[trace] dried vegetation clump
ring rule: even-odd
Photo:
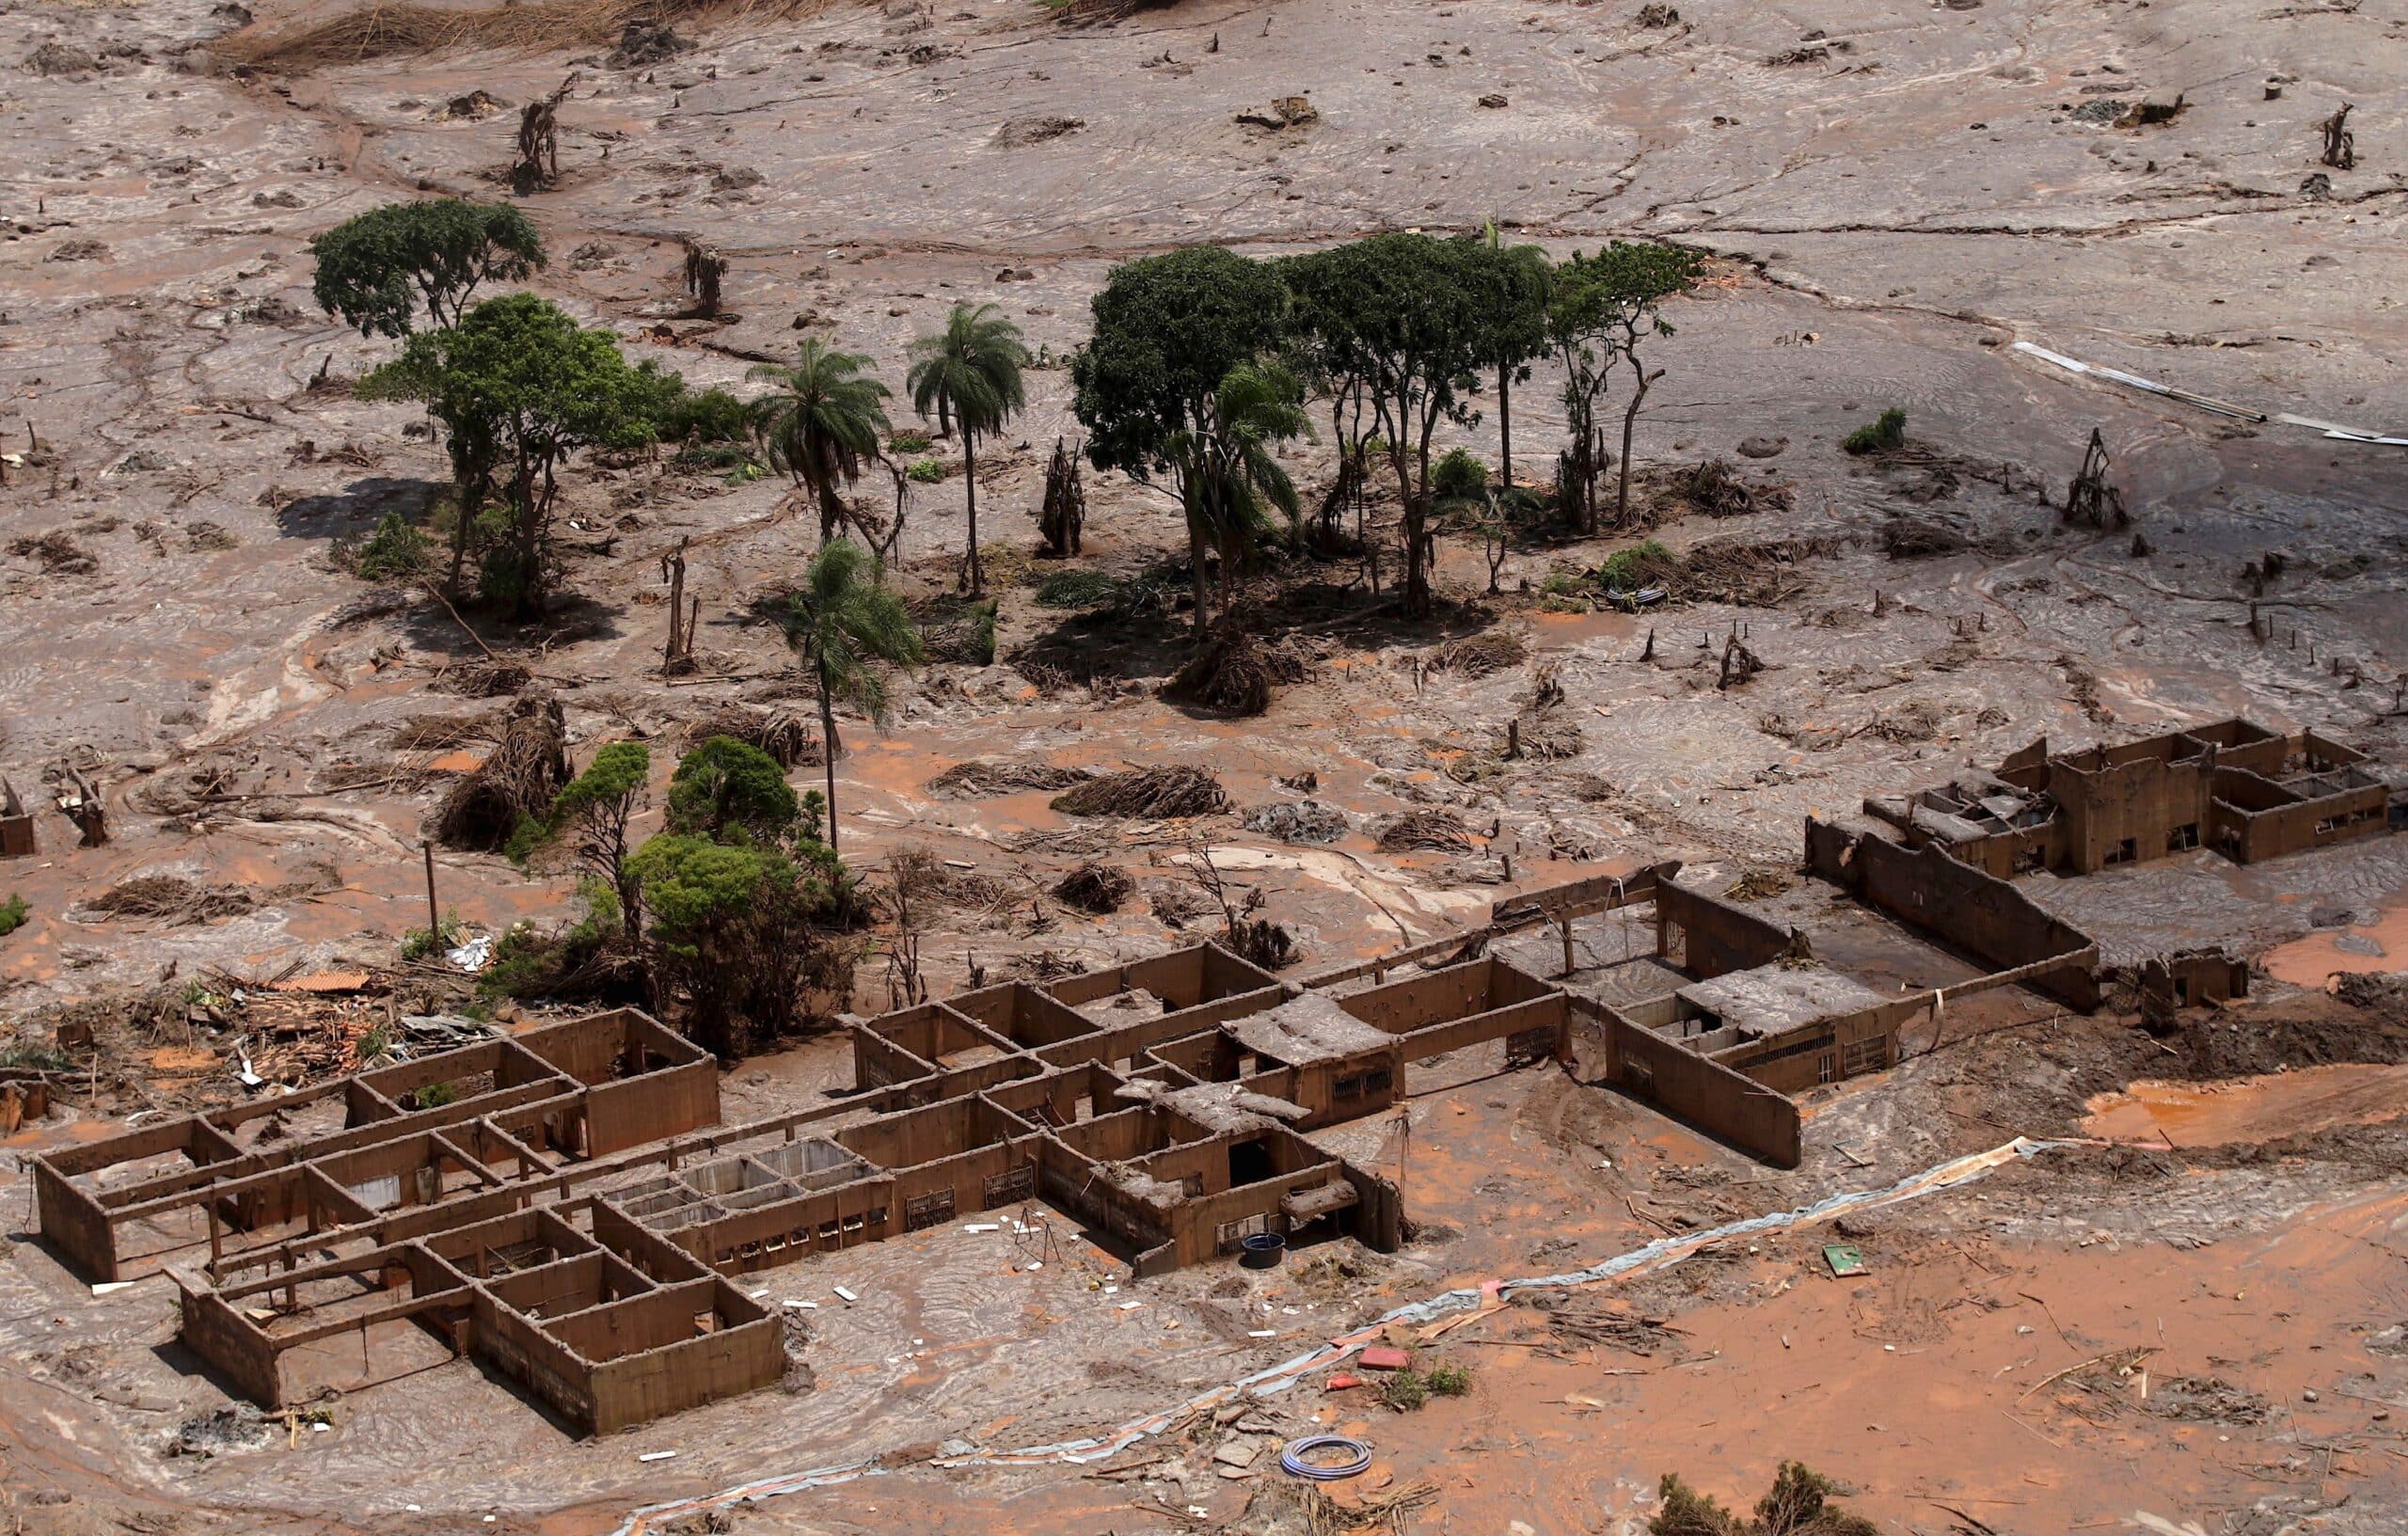
[[[822,761],[816,736],[801,718],[784,711],[728,703],[706,711],[686,724],[683,736],[689,749],[716,736],[727,736],[759,749],[784,768],[819,765]]]
[[[1180,766],[1131,770],[1086,781],[1052,800],[1051,807],[1059,813],[1074,816],[1159,819],[1205,816],[1228,810],[1228,795],[1212,774],[1192,767]]]
[[[556,700],[523,700],[512,712],[496,748],[476,770],[463,777],[447,795],[431,820],[432,835],[446,847],[475,851],[498,851],[508,846],[523,823],[540,822],[571,777],[562,712]]]
[[[1091,780],[1095,776],[1086,769],[1039,763],[1014,762],[991,759],[969,759],[955,765],[928,780],[927,791],[944,799],[981,799],[997,797],[1027,790],[1060,791]]]
[[[1264,641],[1248,627],[1226,625],[1181,667],[1163,691],[1167,698],[1243,717],[1258,716],[1268,710],[1275,687],[1306,681],[1312,674],[1312,659],[1300,645],[1289,641]]]

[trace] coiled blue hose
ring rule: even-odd
[[[1339,1481],[1359,1475],[1371,1465],[1371,1450],[1365,1443],[1346,1436],[1325,1434],[1302,1437],[1289,1443],[1282,1451],[1281,1465],[1289,1474],[1312,1481]],[[1307,1461],[1306,1457],[1319,1451],[1335,1449],[1350,1452],[1349,1461],[1336,1464]]]

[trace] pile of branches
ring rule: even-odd
[[[733,703],[713,707],[686,724],[683,738],[689,749],[716,736],[727,736],[761,750],[786,769],[800,765],[815,766],[822,763],[817,737],[802,719],[786,711],[753,707]]]
[[[1824,537],[1761,541],[1719,539],[1702,544],[1672,561],[1669,579],[1656,578],[1677,598],[1691,601],[1719,601],[1735,606],[1775,607],[1802,590],[1806,582],[1797,568],[1806,560],[1834,556],[1841,546],[1838,538]]]
[[[1040,763],[1020,763],[990,759],[973,759],[960,762],[934,776],[927,784],[929,793],[947,799],[987,799],[1026,790],[1060,791],[1086,782],[1095,777],[1089,770]]]
[[[513,662],[488,660],[463,662],[445,668],[432,683],[436,690],[465,698],[492,698],[516,694],[528,687],[532,675],[528,667]]]
[[[1509,734],[1510,755],[1538,762],[1554,762],[1577,756],[1585,745],[1584,734],[1574,716],[1559,705],[1537,705],[1515,717]]]
[[[1403,813],[1386,823],[1378,834],[1376,846],[1383,852],[1427,851],[1466,853],[1472,850],[1471,837],[1460,816],[1454,810],[1440,808]]]
[[[472,742],[486,742],[498,739],[501,727],[501,717],[497,711],[467,716],[425,712],[408,717],[397,726],[388,744],[396,751],[450,751]]]
[[[171,926],[186,926],[247,913],[257,905],[250,894],[238,887],[204,885],[172,875],[147,875],[127,879],[85,903],[86,910],[103,918],[162,919]]]
[[[1090,862],[1082,864],[1053,888],[1053,895],[1067,905],[1097,916],[1117,912],[1134,889],[1134,882],[1128,874],[1117,868]]]
[[[447,847],[472,851],[498,851],[507,846],[523,822],[539,822],[547,816],[554,799],[571,778],[562,708],[555,699],[524,700],[513,707],[496,748],[475,771],[462,778],[443,800],[431,821],[431,836]]]
[[[1089,780],[1053,799],[1051,808],[1060,813],[1075,816],[1157,819],[1199,816],[1228,810],[1228,796],[1213,774],[1188,765],[1130,770]]]
[[[1480,678],[1519,664],[1529,655],[1527,641],[1518,633],[1502,630],[1491,630],[1444,642],[1429,653],[1423,662],[1430,671],[1451,671],[1468,678]]]
[[[1717,518],[1741,515],[1761,511],[1788,510],[1794,502],[1790,486],[1776,483],[1753,486],[1744,483],[1727,460],[1708,459],[1692,467],[1673,471],[1665,489],[1693,511]]]
[[[265,69],[297,71],[372,59],[468,49],[536,52],[581,44],[619,42],[631,22],[659,26],[711,11],[728,14],[794,14],[804,8],[799,0],[739,0],[709,5],[699,0],[541,0],[537,3],[467,9],[409,3],[379,5],[342,12],[323,22],[266,33],[252,26],[213,42],[210,50],[231,61]]]
[[[1243,717],[1259,716],[1268,709],[1275,687],[1305,681],[1312,674],[1312,658],[1291,641],[1265,642],[1248,625],[1227,622],[1181,668],[1164,689],[1164,697]]]

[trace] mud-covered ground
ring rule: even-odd
[[[404,927],[424,922],[421,824],[473,759],[393,744],[399,725],[483,708],[436,689],[487,647],[524,660],[566,710],[573,751],[637,734],[665,773],[688,721],[737,701],[794,707],[787,657],[747,601],[799,569],[814,534],[773,482],[731,484],[666,463],[579,467],[569,599],[525,632],[351,579],[334,558],[388,510],[422,512],[444,472],[413,411],[352,400],[343,385],[390,354],[318,313],[309,294],[311,234],[414,191],[501,196],[516,106],[574,74],[562,110],[561,185],[522,200],[556,258],[534,286],[697,382],[733,383],[815,327],[900,380],[906,342],[958,299],[994,300],[1046,351],[1028,411],[980,462],[981,529],[1005,590],[998,666],[935,665],[902,685],[892,728],[852,730],[838,770],[848,856],[871,870],[924,846],[988,880],[925,940],[928,979],[1149,953],[1192,901],[1198,851],[1264,895],[1310,965],[1476,922],[1516,885],[1675,856],[1718,888],[1744,877],[1824,952],[1904,978],[1920,956],[1809,884],[1774,892],[1806,817],[1942,776],[2047,735],[2061,744],[2236,714],[2319,729],[2407,764],[2399,678],[2408,644],[2401,451],[2322,436],[2405,429],[2400,176],[2408,173],[2408,40],[2390,10],[2352,5],[1692,6],[1642,26],[1635,6],[1192,3],[1069,27],[1022,4],[835,6],[677,20],[694,48],[630,68],[588,36],[543,52],[360,55],[230,68],[341,7],[20,4],[0,16],[0,770],[38,810],[39,854],[0,865],[27,926],[0,941],[0,1014],[41,1046],[60,1006],[150,989],[170,1004],[137,1021],[105,1006],[101,1072],[69,1114],[122,1116],[240,1093],[232,1018],[187,1019],[182,989],[365,968],[404,1000],[451,985],[389,969]],[[1308,1389],[1275,1406],[1367,1425],[1382,1457],[1372,1497],[1430,1481],[1426,1528],[1633,1529],[1669,1469],[1751,1501],[1785,1455],[1859,1488],[1884,1528],[2282,1529],[2306,1504],[2349,1496],[2305,1529],[2387,1529],[2402,1517],[2396,1101],[2375,1083],[2210,1111],[2135,1087],[2396,1059],[2391,1026],[2314,992],[2331,972],[2398,969],[2408,933],[2408,853],[2376,844],[2243,872],[2205,854],[2087,880],[2033,882],[2034,894],[2124,955],[2215,941],[2269,957],[2248,1005],[2155,1043],[2114,1022],[1988,999],[1940,1050],[1830,1095],[1780,1176],[1548,1073],[1465,1080],[1340,1134],[1405,1180],[1422,1241],[1393,1259],[1307,1255],[1313,1262],[1220,1294],[1217,1270],[1148,1288],[1127,1313],[1101,1255],[1017,1271],[958,1232],[849,1254],[852,1278],[806,1266],[768,1286],[849,1284],[866,1306],[818,1313],[817,1386],[577,1444],[473,1368],[451,1364],[338,1400],[332,1428],[208,1458],[163,1457],[176,1427],[223,1402],[172,1347],[171,1291],[89,1296],[36,1243],[21,1176],[6,1275],[5,1494],[26,1530],[610,1529],[633,1504],[957,1436],[999,1447],[1101,1429],[1285,1354],[1310,1337],[1467,1278],[1561,1271],[1646,1240],[1868,1186],[2010,1135],[2161,1134],[2153,1151],[2065,1150],[1903,1209],[1862,1243],[1872,1274],[1852,1282],[1821,1268],[1819,1235],[1676,1272],[1642,1302],[1684,1332],[1654,1358],[1531,1337],[1520,1315],[1439,1346],[1478,1370],[1474,1397],[1408,1417]],[[1485,597],[1478,551],[1448,546],[1438,621],[1405,626],[1348,563],[1291,573],[1301,594],[1273,610],[1317,655],[1263,719],[1200,716],[1153,686],[1179,662],[1182,618],[1094,626],[1033,602],[1030,512],[1057,436],[1076,434],[1060,364],[1086,329],[1085,306],[1113,261],[1201,240],[1262,255],[1394,229],[1495,221],[1560,253],[1613,237],[1679,238],[1719,257],[1684,301],[1637,439],[1653,533],[1677,553],[1721,540],[1749,602],[1555,613],[1547,578],[1592,568],[1622,540],[1513,549]],[[1207,1447],[1124,1476],[917,1472],[743,1510],[737,1529],[1285,1529]],[[1038,794],[947,799],[929,787],[971,757],[1076,767],[1205,763],[1237,810],[1191,825],[1072,823]],[[479,930],[567,916],[568,871],[437,853],[439,898]],[[1174,549],[1175,508],[1163,493],[1090,475],[1085,564],[1133,575]],[[2221,1418],[2157,1413],[2133,1378],[2039,1382],[2102,1351],[2154,1347],[2147,1370],[2242,1393],[2252,1417],[2210,1390]],[[948,586],[963,545],[959,474],[911,490],[907,581]],[[1710,457],[1790,493],[1786,508],[1684,517],[1662,477]],[[2097,427],[2135,530],[2067,529],[2050,501]],[[217,916],[104,918],[88,904],[120,880],[165,873],[241,894]],[[745,1065],[728,1080],[731,1108],[792,1103],[839,1075],[831,1043]],[[1544,670],[1564,691],[1579,742],[1551,763],[1495,761]],[[682,538],[705,666],[660,677],[661,559]],[[2076,378],[2013,347],[2021,340],[2241,405],[2261,422]],[[1549,370],[1515,393],[1516,472],[1543,476],[1562,431]],[[1045,894],[1085,858],[1127,868],[1138,895],[1098,920]],[[683,319],[680,236],[731,259],[722,323]],[[1457,810],[1469,852],[1381,852],[1380,817]],[[102,788],[112,841],[81,849],[47,798],[70,766]],[[1345,820],[1334,842],[1293,845],[1245,824],[1306,792]],[[1520,637],[1526,656],[1479,677],[1418,666],[1444,640]],[[1892,404],[1920,450],[1890,466],[1848,458],[1838,439]],[[2317,124],[2345,100],[2359,164],[2320,166]],[[2258,608],[2272,639],[2248,630],[2250,562],[2285,557]],[[1270,130],[1239,115],[1304,94],[1319,113]],[[1768,670],[1717,687],[1735,627]],[[1323,445],[1290,453],[1309,497],[1328,480]],[[1493,460],[1494,404],[1454,437]],[[2183,100],[2171,121],[2124,128],[2128,105]],[[2193,1138],[2198,1119],[2241,1128],[2242,1152]],[[11,1151],[106,1127],[29,1127]]]

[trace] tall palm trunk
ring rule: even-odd
[[[820,712],[823,727],[823,753],[827,805],[827,831],[826,842],[832,855],[837,852],[836,806],[834,763],[838,752],[832,694],[824,655],[816,658],[820,695]]]
[[[969,555],[969,594],[974,599],[983,595],[983,574],[978,545],[976,513],[976,492],[974,464],[974,433],[965,428],[963,434]]]

